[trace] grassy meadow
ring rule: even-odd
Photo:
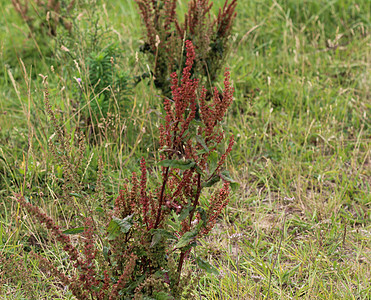
[[[229,204],[214,228],[206,238],[198,241],[197,251],[219,271],[219,275],[195,272],[199,278],[193,299],[371,299],[371,152],[370,37],[371,9],[369,1],[333,0],[278,1],[264,0],[238,0],[231,50],[225,64],[230,70],[235,93],[233,103],[223,124],[224,131],[235,136],[236,143],[227,161],[227,170],[240,185],[231,195]],[[131,173],[140,171],[140,158],[145,157],[153,180],[158,174],[155,167],[159,159],[158,146],[158,130],[162,109],[162,97],[149,77],[134,85],[125,82],[126,78],[133,79],[148,71],[147,57],[139,50],[143,42],[144,31],[134,0],[97,1],[96,8],[83,7],[81,20],[76,21],[79,30],[72,40],[62,29],[56,38],[43,37],[31,31],[13,8],[11,1],[0,0],[0,122],[0,254],[12,255],[25,264],[15,264],[12,278],[6,275],[0,263],[0,299],[75,299],[70,292],[38,266],[38,262],[26,257],[29,250],[34,249],[65,265],[66,255],[51,238],[47,230],[24,212],[15,200],[15,194],[21,194],[57,220],[62,228],[74,225],[74,217],[63,200],[63,175],[62,164],[48,146],[55,133],[45,107],[45,82],[48,81],[49,103],[68,136],[67,140],[81,179],[83,189],[87,195],[100,186],[109,202],[113,201]],[[118,67],[113,70],[123,86],[119,95],[114,95],[113,107],[100,108],[100,99],[111,92],[109,79],[98,78],[94,93],[84,85],[90,75],[87,66],[80,62],[98,61],[104,51],[115,57]],[[88,121],[96,120],[97,124],[92,130],[82,130]],[[179,1],[178,13],[186,10],[188,1]],[[105,108],[111,111],[107,118],[101,119],[98,114]],[[214,0],[214,15],[224,1]],[[96,209],[101,204],[90,200],[88,204]],[[211,188],[200,200],[207,202]],[[76,206],[82,205],[76,197],[71,197]],[[87,101],[83,109],[78,105],[79,101]],[[28,274],[29,280],[22,280],[22,274]],[[220,74],[219,83],[224,84]]]

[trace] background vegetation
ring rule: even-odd
[[[196,249],[220,271],[219,275],[201,274],[195,296],[209,299],[370,299],[371,292],[371,223],[370,92],[370,6],[368,1],[300,1],[238,0],[238,13],[232,37],[232,50],[226,64],[230,69],[235,91],[235,99],[224,126],[226,132],[235,134],[236,144],[228,161],[228,170],[240,184],[213,231]],[[43,78],[48,77],[51,105],[72,138],[77,127],[83,134],[85,155],[81,162],[82,185],[86,193],[95,190],[99,160],[102,156],[102,183],[107,198],[113,200],[132,171],[139,171],[140,157],[145,156],[148,165],[154,165],[158,159],[158,124],[162,109],[162,98],[149,78],[139,81],[136,77],[148,71],[146,56],[139,51],[144,36],[142,24],[134,0],[97,1],[95,11],[83,4],[78,22],[79,34],[72,39],[61,25],[56,39],[32,33],[9,1],[2,0],[0,26],[0,251],[19,261],[26,260],[22,250],[42,251],[63,263],[65,254],[55,245],[48,243],[48,233],[21,210],[13,198],[15,193],[24,193],[29,199],[67,224],[73,225],[73,218],[59,200],[63,196],[61,167],[48,150],[48,143],[54,131],[48,124],[44,107]],[[3,283],[0,295],[1,299],[73,299],[62,285],[53,285],[46,273],[39,270],[36,260],[27,259],[28,272],[13,268],[14,273],[21,276],[27,272],[33,281],[22,285],[22,281],[7,280],[1,272]],[[96,73],[88,74],[97,65],[107,69],[100,81]],[[186,1],[179,1],[179,12],[186,10]],[[78,141],[71,139],[70,144],[78,151]],[[213,13],[224,1],[216,0]]]

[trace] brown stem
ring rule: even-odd
[[[166,170],[165,175],[163,181],[160,197],[159,201],[159,205],[158,207],[156,221],[154,226],[155,230],[158,226],[160,222],[161,215],[161,211],[163,203],[164,193],[166,185],[168,178],[169,171],[169,167],[166,167]]]
[[[197,185],[197,189],[194,202],[192,211],[190,213],[189,219],[191,224],[194,213],[198,204],[198,202],[201,192],[201,176],[202,175],[198,174]],[[185,252],[181,252],[177,272],[178,270],[178,282],[179,284],[181,273],[182,268],[184,261],[184,260],[187,254],[191,249],[190,249]]]
[[[178,269],[177,269],[179,277],[180,277],[181,271],[183,264],[185,258],[186,252],[181,252],[180,257],[179,263],[178,265]]]
[[[192,220],[195,211],[198,204],[198,202],[201,192],[201,176],[202,175],[198,174],[197,185],[197,189],[194,202],[192,212],[191,210],[189,218],[191,224]],[[183,263],[186,255],[189,250],[185,251],[187,252],[182,252],[180,256],[180,259],[178,267],[179,279],[180,281],[181,268],[182,270]]]
[[[197,183],[197,189],[194,202],[193,204],[193,208],[191,212],[190,211],[189,220],[191,226],[192,219],[195,211],[196,211],[196,206],[197,208],[199,198],[201,193],[201,174],[198,174]]]
[[[179,284],[181,275],[181,272],[183,265],[185,259],[187,254],[189,253],[191,249],[186,250],[188,251],[182,252],[181,251],[180,258],[177,270],[178,272],[178,280],[177,284]]]
[[[160,222],[162,205],[163,205],[164,195],[165,189],[169,175],[169,168],[171,167],[166,167],[166,170],[165,175],[163,179],[162,189],[161,190],[159,202],[159,206],[157,212],[156,222],[155,223],[154,228],[155,230],[158,226]],[[176,140],[176,135],[174,131],[173,145],[174,144]],[[169,158],[170,160],[174,153],[170,153],[169,156]],[[179,122],[178,120],[174,128],[177,128]]]

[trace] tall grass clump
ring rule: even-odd
[[[227,0],[223,7],[219,9],[218,16],[214,20],[211,16],[211,10],[213,3],[206,0],[193,0],[189,2],[188,12],[184,16],[184,22],[182,23],[176,13],[177,0],[172,0],[168,1],[136,0],[143,21],[145,26],[146,34],[145,42],[141,49],[144,52],[149,54],[151,62],[151,70],[154,76],[154,84],[167,96],[171,95],[171,80],[170,75],[173,69],[180,70],[184,67],[183,55],[184,45],[184,40],[191,40],[197,51],[194,68],[192,72],[206,84],[211,88],[229,51],[231,44],[229,40],[233,23],[236,16],[236,11],[237,0],[232,0],[229,4]]]
[[[69,261],[68,267],[57,260],[32,250],[29,255],[39,262],[40,267],[48,270],[50,276],[56,278],[79,299],[124,299],[128,298],[141,299],[148,297],[159,299],[178,299],[182,297],[193,299],[195,276],[187,265],[194,264],[207,271],[216,272],[214,268],[192,251],[196,246],[199,238],[208,234],[214,226],[220,214],[227,204],[230,191],[230,184],[234,182],[223,168],[227,156],[231,153],[234,142],[233,135],[229,140],[226,150],[220,153],[220,146],[224,142],[225,134],[221,127],[224,116],[233,99],[233,90],[231,86],[229,72],[225,72],[224,89],[221,98],[215,87],[212,101],[206,102],[206,89],[199,87],[199,80],[190,78],[196,55],[192,41],[186,41],[187,57],[180,82],[176,73],[171,74],[173,101],[164,99],[165,118],[159,129],[160,135],[160,146],[159,179],[157,183],[148,180],[148,172],[157,172],[156,169],[149,170],[144,159],[141,159],[139,177],[134,173],[124,185],[114,203],[108,202],[102,183],[102,162],[99,167],[96,187],[94,193],[87,193],[80,184],[81,172],[81,163],[84,153],[84,146],[80,143],[77,149],[72,149],[68,136],[56,117],[49,103],[48,87],[46,82],[45,99],[46,109],[56,133],[49,140],[49,148],[63,169],[63,191],[65,211],[69,211],[74,217],[74,228],[66,228],[60,221],[43,212],[36,201],[31,201],[25,193],[15,196],[18,202],[28,214],[45,226],[55,242],[61,246]],[[204,189],[212,186],[222,180],[220,188],[208,199],[207,203],[201,203],[200,198]]]

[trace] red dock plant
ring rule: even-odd
[[[115,202],[113,211],[109,212],[105,224],[101,222],[98,216],[92,216],[92,212],[85,218],[82,236],[84,240],[79,251],[68,236],[48,217],[22,197],[18,198],[19,203],[31,214],[47,227],[69,256],[76,271],[64,275],[51,261],[35,254],[44,268],[49,265],[51,275],[58,277],[73,293],[79,299],[143,299],[147,297],[158,299],[167,299],[194,298],[192,290],[195,277],[183,267],[188,258],[197,263],[199,267],[207,271],[218,272],[213,267],[191,252],[198,239],[210,232],[222,210],[227,206],[230,189],[230,184],[234,183],[227,172],[223,170],[224,163],[233,146],[234,140],[232,135],[224,153],[218,153],[225,134],[221,127],[222,120],[233,99],[233,90],[231,86],[229,72],[225,71],[224,89],[221,96],[215,88],[212,101],[206,101],[206,89],[199,86],[199,79],[192,78],[191,72],[195,59],[195,50],[191,41],[186,41],[186,61],[180,82],[176,73],[171,74],[173,99],[164,99],[165,121],[160,127],[160,163],[161,181],[157,189],[150,189],[147,179],[147,168],[145,160],[141,159],[141,173],[139,179],[134,172],[130,183],[125,184]],[[222,186],[209,199],[206,204],[200,201],[203,189],[211,186],[221,180]],[[105,235],[100,234],[102,226],[97,224],[103,224]]]
[[[226,0],[223,7],[219,9],[217,17],[211,18],[211,10],[213,3],[208,0],[189,0],[188,9],[184,16],[184,23],[180,23],[177,16],[176,11],[177,0],[134,0],[137,2],[142,19],[144,23],[146,31],[145,43],[141,50],[149,54],[151,58],[155,85],[167,96],[171,95],[171,83],[170,75],[173,70],[180,70],[184,67],[183,52],[182,54],[184,40],[191,40],[196,49],[197,55],[195,58],[193,72],[203,83],[207,82],[209,87],[212,87],[217,76],[229,51],[231,43],[229,38],[236,13],[237,0],[232,0],[230,3]]]

